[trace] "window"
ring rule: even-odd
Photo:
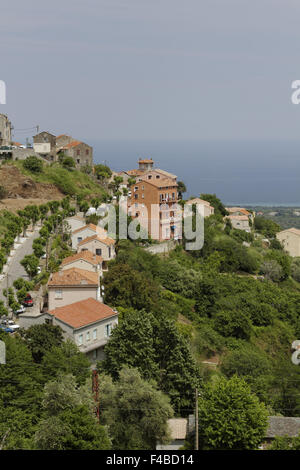
[[[90,150],[86,149],[86,155],[89,155],[89,151]]]
[[[97,350],[94,350],[93,353],[93,360],[96,360],[97,358]]]
[[[55,290],[55,299],[61,299],[63,298],[63,294],[61,289],[57,289],[59,290]]]
[[[79,164],[80,163],[80,159],[77,159],[77,163]]]
[[[89,330],[86,334],[86,341],[90,341],[90,333]]]
[[[135,199],[138,199],[138,194],[136,194],[134,195]]]
[[[81,335],[83,334],[79,335],[78,340],[78,344],[81,345],[83,344],[83,335]]]
[[[111,247],[108,248],[109,258],[111,257]]]
[[[82,241],[82,237],[78,237],[77,240],[78,244],[79,243]]]
[[[97,339],[97,329],[94,329],[93,332],[93,340]]]
[[[142,195],[142,198],[144,198],[144,192]]]
[[[152,179],[152,175],[149,175],[148,178],[150,181]]]
[[[144,190],[144,186],[142,186],[142,190]]]
[[[108,337],[111,335],[112,325],[113,324],[108,324],[106,325],[105,326],[105,336]]]
[[[101,256],[102,254],[102,249],[98,249],[100,248],[96,249],[96,254],[97,256]]]

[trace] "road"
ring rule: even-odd
[[[32,248],[33,240],[39,236],[39,228],[33,233],[28,231],[28,237],[15,251],[9,264],[7,273],[4,277],[0,282],[0,299],[4,301],[7,299],[3,295],[3,289],[7,289],[7,275],[8,273],[8,286],[11,287],[14,281],[20,277],[25,277],[23,278],[28,279],[28,275],[23,267],[20,262],[25,256],[32,253]]]

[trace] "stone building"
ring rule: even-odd
[[[56,136],[46,131],[43,131],[33,137],[33,148],[36,153],[44,158],[45,158],[50,161],[56,161]]]
[[[58,159],[60,155],[64,155],[73,158],[76,166],[78,168],[88,165],[91,166],[93,165],[93,148],[87,144],[83,142],[77,140],[70,136],[66,135],[61,135],[56,138],[56,147]]]
[[[7,116],[3,114],[0,114],[0,147],[3,146],[10,146],[11,144],[11,133],[12,125]]]

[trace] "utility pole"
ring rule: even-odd
[[[195,450],[199,450],[199,437],[198,420],[198,390],[196,387],[195,392]]]

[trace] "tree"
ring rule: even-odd
[[[34,255],[26,255],[20,263],[22,265],[29,276],[31,278],[32,278],[37,275],[38,268],[39,264],[39,259]]]
[[[200,381],[200,375],[190,351],[187,341],[179,332],[174,322],[166,319],[156,318],[151,313],[130,311],[125,312],[121,323],[113,331],[109,342],[105,347],[105,359],[102,363],[98,363],[98,368],[111,375],[114,379],[118,378],[121,368],[124,366],[137,368],[144,379],[148,380],[152,379],[157,380],[158,388],[170,396],[172,404],[179,411],[192,405],[193,401],[193,390]]]
[[[261,216],[256,216],[254,222],[254,227],[256,231],[269,238],[273,238],[277,235],[275,234],[281,230],[281,229],[280,225],[269,219],[267,219]]]
[[[215,210],[215,214],[220,214],[223,216],[228,215],[228,213],[225,207],[221,201],[216,195],[217,194],[208,194],[202,193],[201,195],[200,193],[200,198],[207,201],[213,206]]]
[[[267,426],[267,420],[268,414],[264,404],[252,393],[250,387],[244,380],[235,376],[230,379],[220,378],[217,382],[209,383],[204,387],[199,399],[199,448],[216,450],[227,449],[240,450],[253,449],[257,449],[264,437]]]
[[[98,367],[111,375],[114,379],[118,378],[121,367],[136,367],[145,379],[153,379],[158,377],[158,368],[156,362],[156,356],[154,346],[154,342],[153,319],[152,315],[144,311],[136,312],[132,310],[124,312],[122,322],[120,326],[113,329],[112,334],[108,343],[105,348],[105,358],[103,362],[98,363]]]
[[[291,274],[294,279],[298,282],[300,282],[300,258],[294,258],[291,265]]]
[[[111,266],[108,272],[106,272],[103,279],[103,283],[105,287],[105,303],[107,303],[115,306],[130,307],[139,310],[144,308],[148,310],[154,305],[157,300],[158,293],[156,284],[150,280],[143,274],[133,269],[126,264],[116,264]]]
[[[178,195],[181,200],[182,198],[182,194],[186,192],[187,190],[185,185],[184,182],[180,181],[178,181],[177,186]]]
[[[84,384],[89,375],[90,367],[90,362],[86,355],[80,352],[77,346],[70,339],[58,346],[55,346],[51,349],[45,352],[42,362],[42,368],[46,376],[51,377],[55,377],[61,373],[68,374],[72,374],[76,379],[78,384]]]
[[[98,164],[94,166],[95,173],[98,179],[102,181],[111,177],[112,173],[111,169],[106,165],[100,164]]]
[[[222,334],[226,337],[231,336],[236,338],[245,339],[249,339],[252,331],[252,327],[251,322],[248,316],[242,311],[227,311],[223,310],[218,312],[214,315],[214,326],[217,331]]]
[[[54,381],[46,384],[44,391],[44,397],[42,403],[47,417],[40,422],[34,438],[35,444],[38,449],[43,450],[103,450],[110,449],[110,441],[104,427],[98,424],[93,413],[93,402],[90,388],[77,386],[75,378],[71,375],[60,377],[58,381]]]
[[[140,450],[155,449],[157,441],[168,442],[170,437],[167,424],[167,420],[173,416],[173,411],[170,405],[168,397],[158,390],[154,382],[147,382],[141,378],[140,373],[135,369],[123,368],[120,372],[120,376],[118,382],[113,382],[111,378],[107,376],[102,376],[100,380],[100,392],[101,400],[100,411],[101,413],[100,418],[101,422],[108,426],[112,438],[113,448],[121,450]]]
[[[21,335],[28,347],[31,351],[35,362],[40,364],[46,352],[51,351],[55,347],[61,346],[63,341],[63,333],[60,327],[49,324],[41,324],[39,325],[33,325],[25,330],[21,329],[20,332]]]
[[[282,279],[283,273],[283,271],[279,263],[275,260],[266,260],[262,262],[260,269],[261,273],[265,275],[266,279],[270,280],[274,282],[278,282]]]
[[[23,167],[33,173],[41,173],[43,170],[43,161],[35,156],[28,156],[23,162]]]

